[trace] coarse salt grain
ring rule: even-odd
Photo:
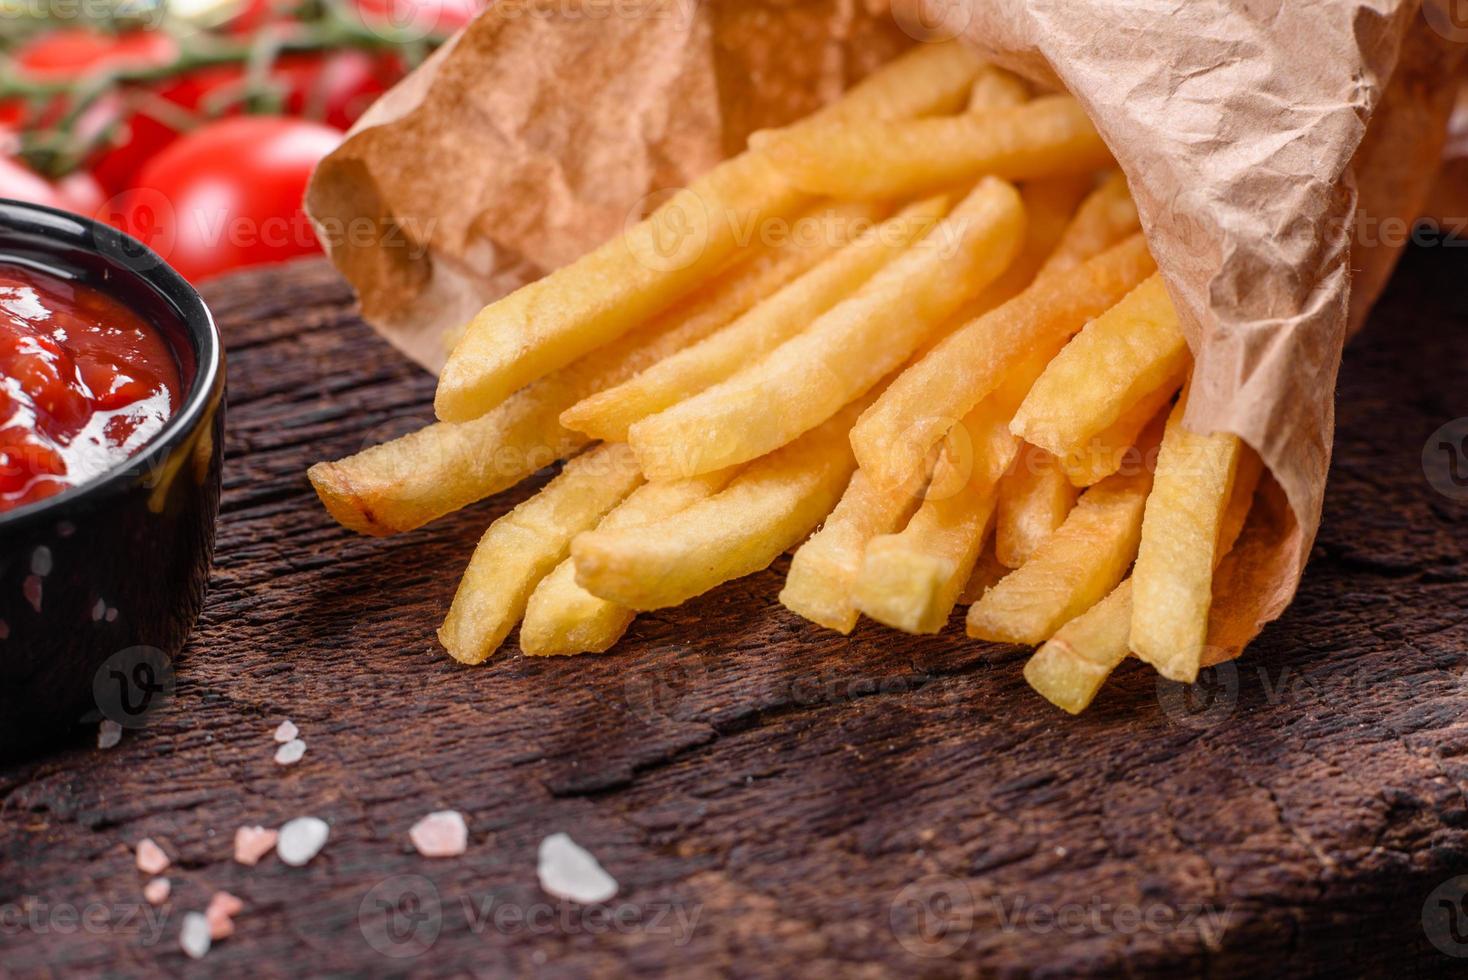
[[[410,828],[409,835],[413,845],[424,857],[451,857],[464,854],[467,846],[467,827],[464,817],[457,811],[448,810],[434,812],[420,819]]]
[[[97,739],[97,745],[99,749],[111,749],[121,742],[122,728],[120,724],[109,719],[104,719],[99,724]]]
[[[171,883],[169,879],[164,877],[155,877],[146,884],[143,889],[143,894],[146,901],[153,906],[159,906],[166,902],[171,892]]]
[[[277,831],[257,826],[241,826],[236,831],[234,841],[234,858],[237,863],[248,866],[254,866],[266,854],[276,847],[278,836]]]
[[[274,739],[277,743],[286,743],[291,741],[297,737],[299,730],[293,722],[287,719],[280,724],[274,731],[273,735]]]
[[[298,867],[307,864],[320,852],[329,835],[329,826],[319,818],[307,816],[293,819],[280,828],[276,851],[281,860],[288,865]]]
[[[544,838],[539,847],[537,872],[541,888],[552,896],[584,904],[594,904],[606,901],[617,893],[617,883],[600,865],[592,855],[578,845],[565,833],[557,833]]]
[[[159,875],[169,867],[170,860],[164,851],[150,838],[144,838],[136,846],[136,867],[145,873],[152,875]]]
[[[243,910],[243,903],[234,895],[221,891],[212,896],[204,914],[210,928],[211,940],[217,941],[233,935],[234,931],[233,916]]]
[[[187,955],[194,959],[200,959],[208,953],[211,945],[211,932],[209,922],[203,914],[196,912],[189,912],[184,917],[179,939],[180,945]]]
[[[280,765],[292,765],[299,761],[304,755],[306,751],[306,743],[299,739],[293,739],[281,745],[275,754],[275,762]]]

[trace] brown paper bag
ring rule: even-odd
[[[1359,231],[1419,215],[1441,160],[1461,44],[1438,0],[1375,0],[1172,0],[1134,5],[1101,0],[820,0],[502,0],[376,105],[318,170],[306,203],[333,260],[359,292],[364,315],[385,337],[431,371],[442,365],[448,337],[483,305],[619,232],[652,192],[680,185],[742,146],[750,131],[804,116],[906,45],[956,37],[1032,79],[1068,89],[1084,104],[1129,178],[1148,236],[1184,321],[1198,365],[1188,423],[1199,430],[1236,432],[1260,453],[1273,476],[1250,528],[1220,572],[1211,659],[1230,658],[1284,609],[1294,594],[1320,520],[1334,421],[1333,388],[1345,338],[1379,292],[1405,240]]]

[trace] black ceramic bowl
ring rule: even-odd
[[[222,345],[210,313],[194,289],[147,247],[109,227],[74,215],[14,201],[0,201],[0,261],[82,280],[121,301],[155,326],[170,346],[180,369],[182,396],[178,411],[136,455],[88,482],[0,516],[0,758],[37,751],[76,723],[110,719],[125,728],[139,726],[172,695],[172,664],[199,615],[211,562],[221,480],[225,377]]]

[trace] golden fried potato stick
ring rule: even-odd
[[[1132,613],[1132,578],[1127,578],[1101,602],[1064,626],[1028,660],[1023,674],[1032,687],[1053,704],[1074,715],[1086,710],[1108,677],[1128,655]],[[1246,450],[1240,460],[1219,537],[1218,562],[1231,550],[1246,523],[1261,472],[1260,458]]]
[[[1007,406],[997,393],[972,411],[954,430],[955,438],[947,440],[934,472],[929,495],[900,533],[877,536],[868,543],[854,590],[854,603],[862,613],[885,625],[914,634],[937,633],[944,627],[963,587],[967,585],[993,517],[999,479],[1013,462],[1019,443],[1007,430],[1017,397]]]
[[[538,585],[528,601],[519,636],[522,653],[534,656],[568,655],[605,652],[618,641],[635,618],[636,612],[593,595],[576,584],[574,559],[566,558]],[[669,517],[721,491],[738,471],[732,468],[682,481],[644,484],[603,518],[597,528],[611,530],[642,526]]]
[[[1085,492],[1062,526],[1037,549],[1031,560],[1005,577],[968,611],[967,634],[979,639],[1036,645],[1048,639],[1063,625],[1098,602],[1118,584],[1136,556],[1144,508],[1152,483],[1152,472],[1146,467],[1135,473],[1113,475]],[[1147,447],[1156,445],[1160,426],[1154,423],[1142,440]]]
[[[1007,270],[959,313],[958,326],[1002,305],[1027,289],[1061,246],[1081,202],[1092,183],[1090,176],[1054,178],[1028,182],[1020,189],[1026,215],[1026,231],[1024,244]]]
[[[560,474],[541,490],[490,525],[475,550],[438,635],[441,643],[457,661],[475,665],[487,659],[499,646],[524,613],[529,596],[543,578],[565,558],[575,535],[593,526],[643,481],[625,444],[601,445],[569,461]]]
[[[1058,245],[1040,271],[1041,276],[1067,272],[1141,230],[1139,216],[1124,176],[1118,171],[1113,173],[1081,203]]]
[[[1054,343],[1057,347],[1093,317],[1111,307],[1157,268],[1140,233],[1068,272],[1040,278],[1023,293],[944,338],[924,358],[905,371],[861,419],[851,434],[859,464],[884,480],[913,471],[954,422],[996,388],[1014,363],[1039,346]]]
[[[1000,482],[996,517],[995,550],[998,561],[1010,568],[1018,568],[1030,558],[1041,544],[1062,525],[1076,501],[1077,493],[1057,458],[1039,447],[1027,444],[1020,449],[1015,464]]]
[[[613,340],[688,294],[720,269],[761,221],[794,212],[808,198],[786,182],[762,153],[747,152],[722,163],[675,194],[635,226],[576,261],[484,308],[472,321],[444,366],[435,400],[435,411],[442,421],[467,421],[485,414],[518,389]],[[943,110],[964,98],[981,65],[954,44],[925,46],[872,74],[837,102],[789,128],[793,132],[813,131],[850,119],[895,119]]]
[[[314,464],[307,474],[326,508],[342,525],[364,534],[383,536],[408,531],[514,485],[539,470],[582,449],[591,440],[564,427],[557,418],[566,409],[591,393],[616,385],[671,354],[710,335],[830,254],[831,245],[798,245],[792,242],[778,249],[759,249],[753,258],[717,278],[707,289],[688,297],[642,327],[525,388],[481,418],[466,423],[437,423],[341,460]],[[812,217],[820,223],[861,214],[844,209],[822,209]]]
[[[863,403],[858,401],[790,445],[750,465],[722,492],[662,521],[630,529],[590,531],[578,536],[572,544],[577,583],[591,593],[631,609],[648,610],[678,605],[723,583],[763,569],[786,550],[800,542],[834,508],[854,468],[846,433]]]
[[[839,503],[820,529],[795,552],[779,601],[787,608],[811,622],[849,635],[860,617],[851,595],[868,542],[878,535],[887,534],[905,525],[921,501],[920,488],[908,485],[888,486],[877,483],[859,469],[852,477]]]
[[[1137,465],[1135,446],[1138,438],[1147,425],[1180,389],[1189,367],[1185,367],[1182,371],[1129,408],[1108,428],[1092,437],[1082,446],[1060,458],[1061,465],[1072,485],[1082,488],[1094,485],[1127,465]]]
[[[675,479],[747,461],[779,448],[828,419],[898,367],[942,328],[964,303],[994,281],[1013,259],[1023,239],[1025,219],[1020,195],[1010,184],[988,177],[931,232],[876,273],[855,294],[830,309],[806,329],[731,378],[629,427],[629,442],[650,479]],[[887,470],[882,473],[889,483],[902,482]]]
[[[808,193],[847,198],[895,199],[925,193],[983,175],[1019,180],[1088,174],[1114,165],[1111,154],[1078,103],[1070,96],[1046,96],[1017,107],[949,116],[899,120],[856,119],[830,126],[762,135],[751,144],[768,157],[782,177]]]
[[[1024,104],[1030,100],[1031,94],[1027,83],[1021,78],[1006,70],[993,65],[986,65],[981,70],[972,85],[967,107],[970,112],[984,112],[1010,108]]]
[[[1153,665],[1165,678],[1187,683],[1195,682],[1206,641],[1213,575],[1224,514],[1242,450],[1240,438],[1229,433],[1197,434],[1182,425],[1190,393],[1186,390],[1170,414],[1158,458],[1154,487],[1146,505],[1133,581],[1134,596],[1130,645],[1139,658]]]
[[[1180,323],[1160,273],[1142,283],[1115,306],[1085,326],[1047,367],[1018,411],[1012,427],[1016,435],[1061,457],[1084,447],[1090,438],[1109,428],[1132,406],[1182,373],[1191,358]]]
[[[629,426],[725,380],[798,333],[842,299],[857,291],[870,277],[935,227],[952,203],[943,195],[915,204],[868,231],[710,337],[654,364],[624,383],[596,393],[568,409],[560,418],[564,426],[600,439],[626,440]]]

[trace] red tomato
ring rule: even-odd
[[[54,80],[70,80],[78,76],[114,70],[142,69],[167,64],[178,55],[177,43],[168,35],[160,31],[138,30],[114,36],[82,28],[72,28],[38,35],[14,53],[14,63],[21,74],[31,79]]]
[[[117,223],[123,229],[148,243],[189,280],[199,281],[232,269],[278,261],[315,252],[319,244],[300,207],[308,180],[316,163],[339,144],[342,134],[336,129],[303,120],[280,117],[244,116],[215,121],[179,139],[147,164],[139,175],[138,187],[128,193]]]
[[[0,197],[40,204],[90,216],[94,215],[103,203],[103,190],[90,175],[85,173],[74,173],[54,183],[33,172],[14,159],[0,156]]]
[[[350,127],[373,102],[405,74],[405,66],[397,55],[389,53],[372,54],[359,49],[342,49],[322,57],[311,55],[284,56],[275,65],[272,75],[287,91],[285,110],[288,114],[323,120],[328,125],[344,130]]]

